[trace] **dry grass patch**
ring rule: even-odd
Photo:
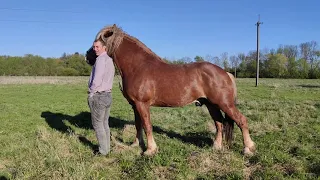
[[[155,167],[153,170],[154,176],[155,174],[155,179],[161,180],[174,179],[175,175],[174,167],[170,166],[169,167],[163,166],[157,166],[159,167]]]
[[[85,83],[88,79],[88,77],[70,76],[65,77],[63,76],[0,76],[0,84],[72,84]]]
[[[7,168],[7,166],[11,166],[12,165],[12,161],[11,160],[3,159],[4,160],[0,160],[0,170],[3,170]]]
[[[188,161],[189,167],[199,174],[205,174],[212,173],[218,176],[223,176],[226,174],[230,174],[236,172],[237,172],[241,173],[244,168],[243,162],[239,160],[239,159],[234,153],[223,150],[224,151],[216,152],[198,152],[190,153],[192,154],[188,157]]]
[[[249,166],[244,169],[244,179],[248,180],[249,179],[253,179],[252,176],[253,173],[259,171],[260,171],[264,168],[259,164],[257,164],[255,165]]]
[[[71,151],[72,148],[71,147],[70,141],[65,137],[61,137],[61,135],[59,134],[51,133],[44,127],[39,127],[37,133],[37,137],[38,139],[37,143],[37,147],[40,152],[44,153],[48,152],[48,150],[55,153],[56,157],[56,158],[60,159],[61,158],[70,158],[73,154]]]
[[[135,125],[131,125],[127,124],[128,125],[125,125],[122,131],[122,138],[123,142],[128,143],[130,143],[134,141],[135,139],[136,134],[136,130]]]
[[[208,121],[207,124],[207,129],[210,133],[214,133],[215,135],[216,131],[216,128],[213,121]]]
[[[282,172],[282,174],[289,176],[296,172],[298,170],[294,165],[290,164],[276,164],[271,168],[278,172]]]

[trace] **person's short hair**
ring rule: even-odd
[[[104,46],[106,46],[106,43],[101,39],[95,39],[94,42],[99,42]]]

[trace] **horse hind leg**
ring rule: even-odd
[[[250,136],[249,131],[247,119],[235,106],[236,105],[232,103],[230,104],[223,104],[225,105],[221,106],[222,112],[223,110],[226,114],[226,117],[229,118],[229,121],[233,120],[241,130],[242,132],[243,138],[243,142],[245,147],[244,150],[244,154],[247,155],[252,155],[255,151],[255,145]]]
[[[143,136],[143,131],[140,115],[135,106],[131,107],[133,108],[135,117],[136,136],[135,140],[134,141],[131,145],[131,147],[135,147],[140,146],[142,150],[146,148],[144,143]]]
[[[216,129],[216,135],[213,144],[213,148],[217,150],[221,150],[222,149],[223,129],[223,123],[222,125],[223,119],[224,119],[220,110],[217,106],[212,104],[208,102],[206,103],[205,103],[210,114],[215,123]]]

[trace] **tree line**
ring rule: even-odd
[[[281,45],[276,49],[265,49],[261,50],[259,55],[260,57],[259,66],[260,72],[259,74],[261,78],[320,78],[320,51],[316,40],[295,45]],[[77,52],[73,54],[68,54],[64,53],[60,58],[46,58],[36,55],[28,54],[24,56],[0,56],[0,75],[17,76],[89,76],[92,68],[85,61],[84,54],[80,54]],[[252,78],[256,76],[256,63],[257,55],[256,51],[250,51],[246,54],[244,53],[240,53],[236,55],[229,55],[227,52],[223,53],[219,56],[214,56],[208,55],[204,57],[202,56],[197,56],[193,58],[186,57],[176,60],[171,60],[167,58],[163,58],[166,62],[174,64],[184,64],[203,61],[208,61],[221,67],[225,70],[232,73],[237,77],[246,78]],[[115,74],[119,74],[117,70]]]
[[[304,79],[309,78],[311,79],[320,78],[320,50],[317,41],[311,41],[309,42],[305,42],[298,45],[279,45],[279,47],[275,49],[267,49],[259,50],[259,77],[264,78],[295,78]],[[257,51],[250,51],[246,54],[244,53],[240,53],[236,55],[229,55],[226,51],[219,56],[213,56],[209,55],[205,56],[196,56],[193,60],[189,57],[184,57],[178,60],[174,60],[166,59],[168,61],[178,64],[183,64],[191,62],[208,61],[219,66],[225,70],[232,73],[237,77],[246,78],[252,78],[256,76]]]
[[[40,56],[36,55],[28,54],[22,57],[16,56],[0,56],[0,75],[17,76],[85,76],[90,75],[91,67],[87,65],[84,59],[84,56],[78,53],[68,55],[65,53],[59,58],[44,58]]]

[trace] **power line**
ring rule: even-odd
[[[34,20],[28,20],[10,19],[0,19],[0,22],[8,22],[25,23],[36,23],[53,24],[92,24],[101,23],[101,22],[83,21],[74,22],[66,21],[67,22],[59,21],[52,21]],[[54,10],[38,9],[17,8],[0,8],[0,11],[21,11],[38,12],[46,12],[63,13],[86,13],[86,11],[80,12],[79,10],[78,12],[76,11],[58,10]]]
[[[66,13],[85,13],[85,11],[79,12],[81,11],[77,12],[75,11],[59,10],[51,10],[39,9],[35,9],[19,8],[0,8],[0,10],[15,11],[28,11],[33,12],[37,11],[42,12],[51,12]]]
[[[70,22],[54,21],[48,21],[32,20],[12,20],[0,19],[0,22],[12,22],[27,23],[38,23],[53,24],[91,24],[100,23],[98,22]]]

